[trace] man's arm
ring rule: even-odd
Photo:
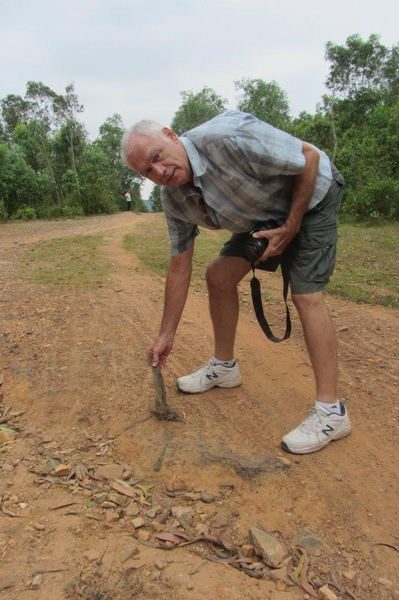
[[[190,283],[192,268],[192,259],[194,248],[194,240],[189,248],[184,252],[176,256],[172,256],[170,263],[165,287],[164,306],[160,330],[155,342],[149,348],[147,352],[149,361],[154,368],[159,364],[164,368],[167,363],[167,358],[172,349],[175,334],[183,311],[187,296]]]
[[[320,156],[317,150],[307,143],[302,143],[302,152],[305,158],[305,167],[303,172],[295,177],[291,207],[286,221],[283,227],[292,235],[291,240],[298,232],[304,215],[314,192],[318,170]]]
[[[267,237],[269,240],[269,245],[262,258],[263,261],[272,256],[281,254],[289,243],[299,231],[303,217],[306,211],[313,194],[316,182],[320,157],[318,151],[312,146],[303,141],[302,146],[302,152],[305,158],[305,166],[303,172],[295,177],[292,196],[292,200],[289,213],[285,222],[282,226],[277,229],[256,233],[253,237]]]

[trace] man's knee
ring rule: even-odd
[[[317,292],[305,294],[296,294],[292,293],[291,297],[294,304],[298,312],[301,313],[309,311],[314,310],[324,303],[322,291],[317,291]]]
[[[250,269],[249,263],[240,258],[233,257],[217,256],[208,266],[206,270],[206,279],[208,288],[226,290],[236,287],[238,284]]]
[[[223,268],[223,262],[219,256],[208,265],[206,272],[206,280],[208,287],[216,288],[220,288],[226,285],[226,276],[225,272]]]

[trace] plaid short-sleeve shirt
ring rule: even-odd
[[[285,221],[290,207],[295,176],[301,173],[305,166],[305,159],[302,153],[302,141],[261,121],[249,114],[238,111],[227,111],[204,124],[183,134],[180,138],[186,149],[194,177],[194,183],[175,187],[163,187],[162,192],[162,203],[169,231],[172,255],[177,255],[185,251],[199,232],[198,226],[207,227],[199,202],[202,197],[211,210],[211,217],[220,227],[236,233],[251,231],[255,224],[272,218],[281,224]],[[318,149],[320,156],[319,168],[314,192],[307,209],[312,209],[324,198],[332,182],[331,163],[326,154]]]

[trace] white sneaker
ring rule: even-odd
[[[177,386],[178,390],[187,393],[199,393],[207,391],[213,387],[232,388],[241,385],[241,377],[237,361],[233,367],[226,367],[219,364],[215,365],[212,357],[208,362],[195,372],[190,375],[181,377],[177,381]]]
[[[315,405],[310,409],[302,423],[295,429],[282,438],[281,447],[286,451],[297,454],[305,454],[314,452],[321,449],[332,441],[341,439],[350,434],[351,427],[348,415],[344,404],[340,401],[341,414],[329,413]]]

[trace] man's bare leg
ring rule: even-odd
[[[206,272],[206,276],[209,294],[209,303],[210,313],[213,325],[215,342],[214,356],[219,359],[227,361],[234,359],[234,348],[235,336],[239,313],[238,284],[249,271],[251,267],[247,261],[238,257],[229,257],[219,256],[210,264]]]
[[[281,445],[284,450],[298,454],[305,454],[314,452],[323,448],[332,441],[342,439],[351,433],[350,421],[344,405],[337,400],[337,345],[335,328],[321,292],[298,295],[293,294],[292,297],[300,317],[308,350],[312,364],[316,383],[316,396],[317,400],[300,425],[283,437]]]
[[[328,403],[335,403],[337,398],[337,350],[336,331],[321,291],[316,293],[306,294],[292,294],[292,299],[298,311],[314,373],[316,385],[316,397],[318,401]]]
[[[180,391],[187,393],[201,393],[209,390],[214,387],[231,388],[241,385],[241,376],[238,364],[234,359],[234,343],[239,311],[239,305],[237,285],[249,271],[251,266],[244,259],[233,257],[219,257],[209,265],[206,275],[209,293],[209,300],[210,312],[214,330],[215,342],[214,358],[190,375],[181,377],[177,381],[177,386]],[[226,364],[229,360],[233,364]]]

